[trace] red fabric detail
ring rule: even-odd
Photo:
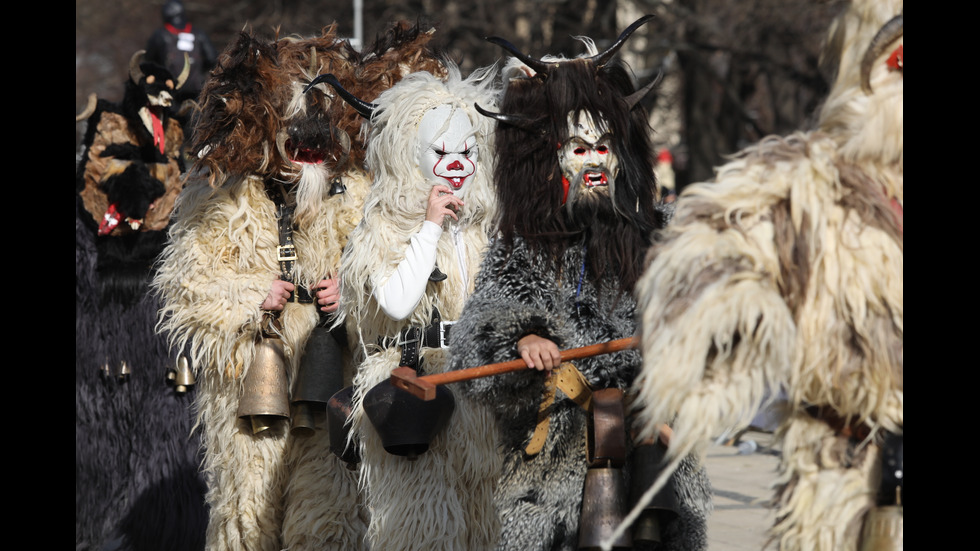
[[[188,22],[182,30],[175,27],[169,23],[165,23],[165,28],[171,33],[175,35],[182,33],[191,33],[191,23]]]
[[[903,71],[904,65],[904,60],[903,45],[900,45],[892,52],[887,61],[887,65],[890,69]]]
[[[562,205],[566,204],[568,192],[570,184],[563,174],[562,179],[563,192]]]
[[[657,158],[658,162],[663,163],[667,163],[669,164],[673,162],[673,157],[670,151],[665,149],[659,153]]]
[[[165,154],[165,137],[162,122],[159,116],[151,110],[150,113],[153,127],[154,145],[158,146],[160,153]]]
[[[111,204],[108,208],[101,221],[98,231],[98,236],[103,236],[107,235],[114,230],[119,223],[121,215],[117,212],[117,208],[115,204]]]

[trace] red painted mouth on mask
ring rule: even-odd
[[[291,142],[286,141],[286,150],[290,155],[290,161],[297,164],[322,164],[326,159],[326,152],[320,149],[304,147],[293,147]]]
[[[451,186],[454,189],[459,190],[463,185],[467,177],[443,177]]]
[[[608,185],[608,180],[606,174],[602,172],[587,171],[583,176],[583,182],[586,187],[589,188],[599,187]]]

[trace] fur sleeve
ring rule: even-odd
[[[678,201],[674,217],[648,255],[648,265],[636,288],[644,365],[635,382],[641,407],[638,415],[644,435],[652,435],[658,424],[672,421],[675,436],[671,446],[672,455],[685,454],[734,427],[749,423],[769,387],[784,379],[791,360],[795,331],[794,317],[780,293],[780,270],[776,245],[779,224],[775,221],[785,209],[788,189],[759,185],[769,179],[761,174],[730,174],[725,182],[690,186]]]
[[[265,198],[260,181],[245,181],[229,188],[212,189],[205,184],[188,187],[183,194],[170,232],[171,242],[161,256],[152,285],[161,298],[162,305],[157,328],[168,334],[171,345],[182,349],[189,345],[194,365],[213,367],[234,376],[250,363],[252,350],[251,344],[263,315],[260,306],[279,270],[274,263],[277,233],[269,221],[275,221],[272,203]]]
[[[516,348],[517,340],[526,334],[533,333],[552,340],[561,347],[568,339],[562,319],[556,315],[554,288],[550,283],[550,277],[537,271],[526,247],[519,239],[510,252],[498,241],[493,244],[483,263],[476,284],[476,290],[466,303],[463,313],[452,334],[452,369],[461,369],[519,358]],[[523,404],[535,403],[540,399],[543,374],[533,369],[475,380],[459,385],[463,391],[498,408],[510,408],[516,400]]]

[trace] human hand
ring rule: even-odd
[[[327,278],[320,281],[316,286],[316,298],[320,311],[327,313],[332,313],[338,310],[339,306],[340,295],[339,280],[332,278]]]
[[[529,334],[519,339],[517,346],[518,354],[525,360],[529,368],[534,368],[540,371],[546,370],[549,371],[561,365],[561,356],[557,345],[552,341],[534,334]]]
[[[462,200],[453,194],[452,190],[448,187],[443,185],[434,185],[430,191],[426,213],[426,219],[441,226],[446,216],[451,216],[454,220],[458,220],[457,212],[464,204]]]
[[[293,283],[277,279],[272,282],[272,288],[260,307],[264,310],[271,311],[280,311],[284,309],[284,306],[288,301],[291,292],[295,291],[295,286]]]

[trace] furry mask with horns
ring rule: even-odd
[[[656,84],[656,80],[637,92],[627,70],[611,61],[630,35],[653,16],[642,17],[625,30],[608,50],[599,53],[591,40],[582,38],[589,54],[572,59],[549,57],[538,60],[523,54],[503,38],[492,37],[487,40],[503,47],[516,57],[503,70],[507,86],[500,114],[480,108],[483,114],[499,120],[496,139],[498,158],[495,175],[500,207],[500,230],[507,243],[519,234],[550,261],[558,259],[569,240],[584,235],[589,252],[588,268],[592,277],[612,276],[624,291],[631,289],[639,274],[640,260],[650,243],[650,233],[665,224],[665,215],[655,207],[656,186],[646,112],[638,102]],[[582,142],[595,154],[612,153],[617,162],[606,164],[601,181],[590,181],[587,169],[569,169],[570,165],[582,168],[580,164],[560,160],[560,154],[587,154],[568,151],[570,141],[583,140],[583,126],[597,133]],[[618,267],[618,273],[606,274],[611,266]]]

